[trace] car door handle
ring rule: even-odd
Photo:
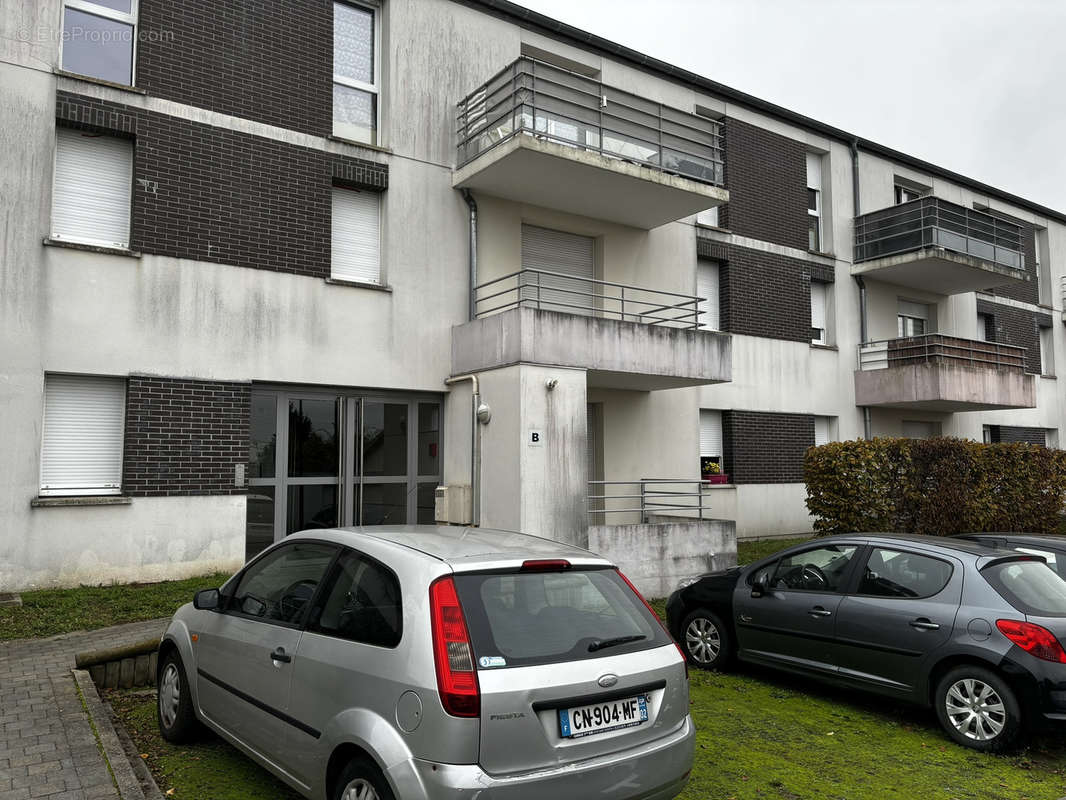
[[[931,621],[927,618],[918,618],[909,623],[911,627],[922,630],[939,630],[940,625]]]
[[[278,647],[270,655],[271,660],[276,662],[291,663],[292,657],[286,653],[283,647]]]
[[[820,606],[816,606],[807,611],[808,614],[814,617],[827,617],[832,615],[832,611],[826,609]]]

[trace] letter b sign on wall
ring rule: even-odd
[[[533,447],[539,447],[543,445],[544,439],[544,433],[540,430],[530,430],[528,434],[527,441],[528,446]]]

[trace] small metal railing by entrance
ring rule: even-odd
[[[869,342],[858,345],[858,370],[863,371],[883,369],[921,363],[937,362],[1018,371],[1025,371],[1026,348],[993,342],[966,339],[938,334],[926,335]]]
[[[699,328],[702,313],[701,299],[697,296],[645,288],[537,269],[524,269],[479,284],[474,290],[475,317],[481,317],[520,307],[525,307],[667,327],[691,329]]]
[[[676,109],[656,101],[611,87],[585,76],[527,57],[518,58],[457,104],[457,164],[458,168],[515,136],[524,135],[651,168],[717,186],[724,184],[724,158],[722,124],[717,120]]]
[[[705,482],[701,480],[683,479],[643,478],[635,481],[589,481],[588,512],[590,524],[610,524],[611,515],[639,515],[640,523],[646,523],[650,515],[671,512],[687,512],[686,517],[695,512],[695,518],[702,520],[710,513],[710,505],[704,495]]]

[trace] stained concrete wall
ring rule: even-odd
[[[880,406],[897,406],[907,404],[929,410],[971,411],[974,405],[1032,408],[1036,405],[1035,377],[1021,371],[940,363],[922,363],[855,372],[856,401],[859,405]]]

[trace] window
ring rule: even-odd
[[[810,287],[811,321],[811,343],[824,345],[828,343],[827,335],[827,297],[828,293],[826,283],[811,280]]]
[[[902,338],[923,335],[934,332],[935,327],[929,323],[931,316],[930,306],[924,304],[900,300],[898,300],[898,336]]]
[[[279,548],[248,567],[241,577],[232,599],[227,605],[228,610],[238,615],[296,626],[301,625],[316,590],[336,552],[336,547],[315,543],[298,543]]]
[[[52,239],[110,247],[128,248],[130,239],[130,217],[133,168],[133,149],[130,141],[107,136],[86,133],[64,128],[57,128],[52,213]]]
[[[699,327],[704,330],[716,331],[720,329],[720,310],[719,291],[720,269],[717,262],[700,258],[697,265],[697,295],[700,299],[699,308],[701,313],[699,317]]]
[[[894,201],[896,205],[919,199],[923,193],[915,189],[897,183],[894,187]]]
[[[1049,327],[1039,327],[1041,374],[1047,376],[1051,376],[1055,374],[1055,365],[1053,345],[1053,328]]]
[[[1052,305],[1053,284],[1050,269],[1050,260],[1047,255],[1048,245],[1048,229],[1035,229],[1034,236],[1035,270],[1038,286],[1038,302],[1043,305]]]
[[[698,213],[696,217],[696,224],[711,227],[720,227],[719,222],[719,207],[715,207]]]
[[[378,141],[379,95],[379,10],[371,7],[337,2],[334,6],[334,62],[333,101],[334,135],[375,145]]]
[[[335,577],[320,610],[316,609],[317,621],[310,626],[316,631],[362,643],[391,648],[396,646],[401,639],[402,615],[399,583],[394,574],[385,567],[370,559],[348,551],[340,558],[334,571]]]
[[[814,153],[807,153],[807,183],[809,238],[809,250],[819,252],[823,251],[822,242],[822,155]]]
[[[880,548],[873,548],[867,562],[857,592],[861,595],[902,598],[925,598],[934,596],[944,589],[952,574],[952,566],[944,561],[923,555]]]
[[[64,0],[63,20],[62,70],[124,85],[133,85],[134,73],[137,12],[137,0]]]
[[[779,561],[770,583],[770,588],[828,592],[842,591],[844,578],[850,561],[858,548],[853,545],[831,545],[792,554]]]
[[[830,417],[826,416],[814,416],[814,442],[815,446],[821,446],[830,442]]]
[[[1005,599],[1016,609],[1026,614],[1061,617],[1066,616],[1066,582],[1047,565],[1037,560],[1020,560],[993,564],[980,571],[983,578]]]
[[[121,488],[125,403],[125,380],[116,378],[61,375],[46,375],[41,467],[41,495],[95,495],[118,494]]]
[[[718,410],[700,409],[700,430],[699,434],[701,478],[708,479],[714,475],[725,474],[725,468],[723,456],[722,412]]]
[[[977,314],[976,339],[980,341],[994,341],[994,323],[992,315],[986,314]]]
[[[332,202],[332,245],[331,278],[373,284],[381,284],[380,265],[380,193],[334,188]]]
[[[913,421],[908,421],[904,420],[902,423],[902,435],[904,438],[917,439],[926,439],[941,436],[941,422]]]
[[[588,314],[597,306],[599,290],[592,281],[595,277],[595,238],[531,225],[523,224],[521,228],[521,266],[523,270],[533,270],[520,277],[520,297],[524,305],[574,314]],[[649,306],[633,305],[636,312],[648,310]],[[558,273],[571,277],[544,274],[545,272]]]

